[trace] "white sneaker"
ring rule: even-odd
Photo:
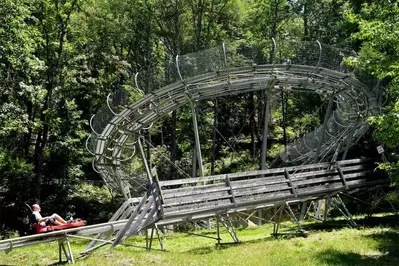
[[[69,224],[73,222],[73,217],[70,217],[69,221],[68,219],[68,224]]]

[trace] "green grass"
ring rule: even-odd
[[[249,228],[238,230],[238,236],[242,242],[240,244],[216,246],[214,240],[207,238],[192,236],[182,233],[162,235],[166,252],[158,251],[147,251],[143,249],[133,247],[133,245],[145,246],[145,238],[141,236],[135,237],[125,242],[126,246],[118,246],[113,250],[101,249],[88,256],[76,260],[76,265],[230,265],[352,265],[399,265],[399,227],[376,227],[357,229],[345,228],[341,225],[337,230],[335,225],[321,229],[311,224],[306,227],[311,232],[307,238],[286,235],[278,238],[271,237],[272,225],[266,225],[260,228]],[[16,249],[6,256],[3,251],[0,255],[0,265],[50,265],[58,263],[58,248],[57,243],[49,243]],[[75,257],[86,247],[88,241],[73,239],[72,246]],[[222,242],[230,242],[231,239],[227,232],[222,230]],[[200,233],[210,236],[216,236],[215,230],[207,230]],[[154,240],[154,248],[159,248],[158,242]]]

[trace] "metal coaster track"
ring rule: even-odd
[[[233,53],[224,46],[177,58],[174,64],[175,77],[157,90],[149,92],[133,103],[128,103],[126,94],[116,104],[110,103],[111,94],[107,98],[107,104],[89,121],[93,131],[91,139],[94,169],[100,173],[107,185],[122,192],[128,200],[108,223],[38,235],[0,241],[0,250],[9,250],[13,248],[38,243],[39,238],[49,241],[63,239],[72,233],[81,237],[91,234],[98,234],[86,251],[92,250],[103,245],[96,242],[109,243],[114,246],[145,228],[194,220],[274,206],[281,206],[334,196],[343,191],[350,191],[386,185],[390,180],[375,174],[372,161],[360,159],[332,162],[320,162],[329,156],[344,151],[343,160],[349,149],[367,130],[367,118],[377,113],[380,107],[379,96],[375,95],[376,87],[372,86],[356,70],[344,66],[342,62],[345,55],[342,51],[316,42],[305,44],[286,58],[280,58],[271,63],[248,60],[247,65],[234,66]],[[296,166],[211,176],[203,176],[201,152],[196,114],[196,107],[199,101],[257,91],[265,91],[266,107],[273,94],[281,90],[287,91],[310,92],[327,95],[329,99],[323,125],[290,145],[279,155],[284,162],[303,164]],[[199,177],[176,180],[159,181],[156,172],[147,165],[144,152],[142,131],[149,128],[158,120],[185,105],[190,105],[192,109],[194,133],[200,171]],[[136,147],[140,154],[147,172],[143,184],[123,171],[122,165],[136,154]],[[129,203],[132,181],[144,188],[149,182],[150,188],[137,205]],[[135,74],[136,89],[140,90],[139,81],[140,74]],[[263,166],[266,157],[265,142],[262,151]],[[267,141],[267,126],[265,122],[263,140]],[[272,48],[276,56],[275,41]],[[328,54],[330,58],[322,57]]]

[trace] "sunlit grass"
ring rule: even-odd
[[[271,237],[272,225],[265,225],[261,228],[253,227],[237,230],[238,236],[241,240],[241,244],[228,244],[220,246],[215,245],[216,241],[212,239],[188,235],[184,233],[178,233],[162,235],[163,242],[166,252],[154,250],[150,252],[133,246],[145,246],[145,238],[142,236],[134,237],[125,242],[126,246],[117,246],[114,250],[109,250],[105,247],[88,256],[76,260],[76,265],[374,265],[398,265],[399,255],[399,228],[378,227],[359,229],[346,228],[315,230],[308,226],[309,236],[305,238],[286,235],[277,238]],[[58,248],[57,243],[49,243],[14,250],[6,256],[3,252],[0,256],[0,264],[11,265],[50,265],[58,262]],[[86,247],[88,241],[72,239],[72,247],[75,257]],[[221,230],[222,243],[232,241],[227,231]],[[198,233],[216,237],[216,230],[205,230]],[[153,244],[153,248],[159,248],[159,244],[155,237]]]

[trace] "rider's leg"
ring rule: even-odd
[[[54,224],[59,225],[69,224],[66,222],[68,221],[65,221],[62,217],[55,213],[50,217],[53,218],[55,222],[54,223]]]

